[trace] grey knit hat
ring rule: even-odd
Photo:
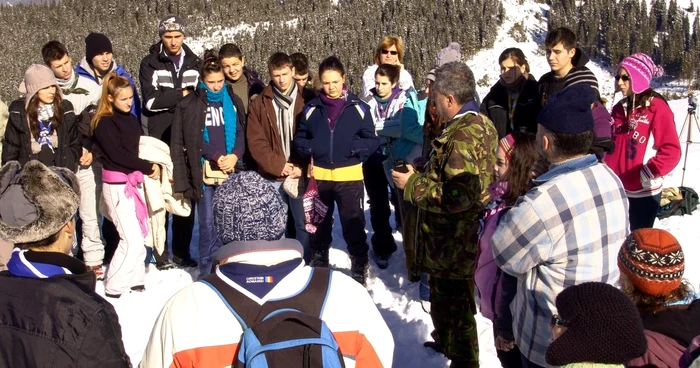
[[[184,22],[179,16],[175,15],[168,15],[160,20],[158,29],[160,38],[164,33],[171,31],[178,31],[185,35],[186,35],[186,27]]]
[[[20,93],[25,95],[25,109],[26,109],[32,97],[40,90],[52,85],[56,85],[56,93],[61,94],[61,90],[58,85],[53,72],[47,66],[38,64],[32,64],[26,71],[23,79],[18,88]]]
[[[74,217],[78,209],[80,201],[80,192],[78,182],[74,173],[68,169],[56,167],[48,167],[38,161],[31,160],[22,168],[18,161],[10,161],[0,169],[0,237],[11,243],[26,243],[44,240],[55,234]]]
[[[287,207],[278,191],[269,182],[253,171],[245,171],[232,175],[227,179],[216,189],[213,200],[213,208],[214,224],[219,238],[224,245],[236,241],[250,241],[261,240],[272,241],[281,239],[285,231],[287,220]]]
[[[461,48],[459,43],[455,42],[451,42],[448,46],[440,50],[437,55],[435,59],[435,66],[438,68],[442,67],[445,64],[456,61],[461,61],[462,55],[460,50]]]

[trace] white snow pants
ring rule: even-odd
[[[103,264],[105,246],[100,234],[100,213],[98,209],[99,201],[101,194],[101,167],[95,167],[95,164],[87,167],[79,167],[77,174],[81,194],[79,210],[79,215],[82,222],[82,238],[81,245],[84,260],[87,266],[94,266]]]
[[[121,294],[128,293],[133,286],[144,285],[146,248],[144,238],[136,214],[135,198],[127,198],[125,192],[125,184],[111,184],[103,183],[102,187],[103,195],[107,209],[107,214],[117,228],[120,238],[119,244],[110,263],[105,279],[105,292],[109,294]],[[143,187],[141,183],[138,189],[141,196],[145,196]]]

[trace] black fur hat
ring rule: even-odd
[[[50,237],[56,233],[67,223],[71,220],[77,211],[80,201],[80,193],[77,179],[74,173],[68,169],[56,167],[48,167],[38,161],[30,161],[22,168],[18,161],[10,161],[0,169],[0,237],[12,243],[24,243],[40,241]]]

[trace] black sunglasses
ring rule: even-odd
[[[562,319],[556,314],[554,314],[551,319],[550,324],[550,325],[555,326],[557,326],[568,327],[569,323],[569,322]]]
[[[630,77],[627,75],[615,75],[614,77],[615,81],[617,81],[621,79],[626,82],[627,81],[629,81]]]
[[[385,55],[388,54],[395,55],[393,56],[398,55],[398,51],[388,50],[385,49],[381,50],[381,53]]]

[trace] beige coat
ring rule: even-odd
[[[166,232],[165,225],[166,211],[179,216],[189,216],[191,209],[190,201],[186,199],[179,193],[173,194],[173,184],[172,180],[173,166],[168,145],[154,137],[141,136],[139,147],[139,158],[161,165],[161,174],[159,179],[153,179],[145,177],[144,187],[145,197],[149,214],[149,234],[146,238],[146,245],[154,248],[160,255],[165,248]]]

